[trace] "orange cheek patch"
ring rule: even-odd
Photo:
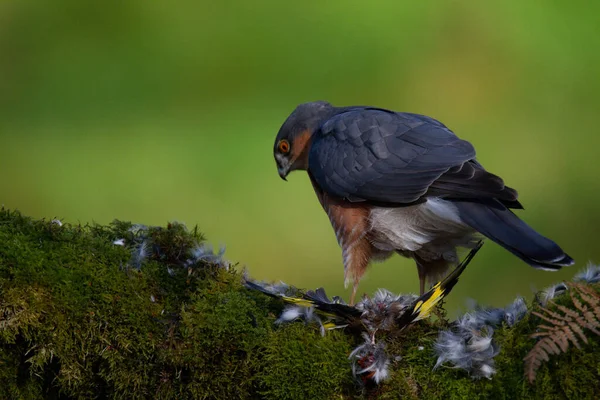
[[[295,138],[292,147],[291,156],[292,162],[297,162],[306,168],[308,161],[308,149],[312,136],[311,131],[306,130],[301,133]]]

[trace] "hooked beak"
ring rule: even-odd
[[[288,181],[287,180],[286,178],[289,172],[289,168],[283,167],[279,167],[278,170],[279,175],[284,181]]]
[[[276,154],[275,157],[278,171],[279,175],[283,180],[287,181],[287,179],[286,178],[292,168],[293,161],[291,161],[282,155],[280,154]]]

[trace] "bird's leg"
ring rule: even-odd
[[[426,277],[423,275],[419,274],[420,288],[419,296],[420,295],[421,296],[423,295],[425,291],[425,287]]]
[[[425,287],[427,275],[425,266],[420,262],[416,259],[418,274],[420,287],[420,291],[419,295],[422,296],[425,292]]]
[[[444,276],[449,267],[448,261],[442,258],[434,259],[424,259],[417,254],[413,254],[417,267],[418,274],[420,283],[420,295],[423,295],[428,288],[426,288],[426,282],[428,277]]]

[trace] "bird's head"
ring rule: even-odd
[[[335,112],[335,107],[323,100],[299,105],[290,115],[282,125],[277,135],[274,146],[274,155],[280,177],[285,180],[287,175],[294,170],[306,170],[308,166],[308,151],[312,137],[315,132],[323,122]]]

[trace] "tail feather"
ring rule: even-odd
[[[519,218],[510,210],[499,202],[493,201],[488,204],[475,202],[459,201],[454,203],[458,209],[459,215],[462,221],[503,247],[536,269],[557,270],[564,266],[574,265],[574,260],[569,256],[553,241],[541,235]]]

